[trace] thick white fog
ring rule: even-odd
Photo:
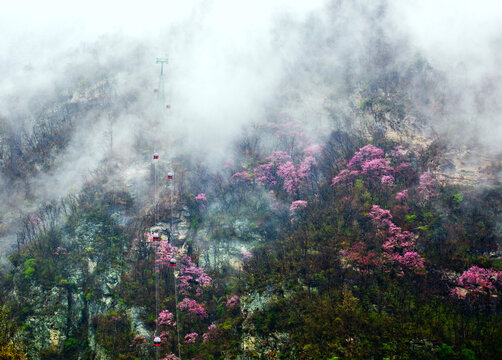
[[[128,157],[140,132],[157,144],[157,150],[166,156],[183,152],[202,154],[213,165],[226,158],[229,147],[245,126],[270,114],[299,121],[321,137],[337,126],[329,111],[350,112],[345,83],[370,76],[373,70],[367,67],[372,36],[381,31],[388,42],[404,52],[393,56],[396,63],[404,63],[418,54],[426,60],[442,79],[438,86],[453,99],[444,118],[436,120],[438,129],[455,129],[452,124],[469,122],[476,125],[478,140],[498,151],[502,150],[499,139],[502,132],[499,101],[501,94],[502,5],[494,1],[377,1],[267,0],[253,1],[150,1],[132,2],[116,1],[40,1],[30,0],[5,3],[0,14],[0,72],[0,125],[20,130],[32,127],[40,107],[49,99],[56,101],[63,91],[75,91],[79,84],[91,84],[101,76],[113,80],[114,99],[121,99],[114,121],[114,147]],[[109,123],[105,114],[93,113],[79,123],[67,149],[56,157],[56,168],[31,180],[35,194],[55,198],[77,189],[106,155]],[[160,66],[154,62],[158,56],[170,58],[165,70],[166,103],[172,107],[161,115],[152,89],[157,88]],[[2,198],[12,196],[12,190],[2,186]],[[13,210],[4,205],[3,212]]]

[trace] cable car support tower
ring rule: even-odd
[[[156,61],[157,64],[161,63],[161,68],[159,80],[158,89],[158,93],[157,93],[160,100],[162,101],[163,105],[165,104],[165,100],[164,83],[164,72],[163,67],[164,69],[164,64],[168,64],[168,58],[157,58]]]

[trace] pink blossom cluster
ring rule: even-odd
[[[206,286],[210,286],[212,282],[212,278],[207,275],[203,269],[194,264],[189,256],[185,255],[183,258],[182,264],[180,271],[179,278],[179,288],[180,294],[184,295],[188,295],[193,286],[196,285],[196,296],[202,295],[202,288]]]
[[[295,166],[291,161],[285,163],[278,166],[277,174],[283,181],[283,189],[288,193],[294,193],[298,191],[301,180],[297,173]]]
[[[253,257],[252,253],[245,249],[242,249],[240,253],[241,253],[242,257],[242,261],[245,262],[249,260]]]
[[[240,302],[240,297],[238,296],[234,296],[227,300],[226,306],[229,307],[238,306]]]
[[[202,193],[198,194],[196,197],[195,195],[195,200],[198,201],[207,201],[207,198],[205,193]]]
[[[175,355],[172,353],[168,354],[164,359],[161,360],[179,360],[179,358]]]
[[[435,178],[432,173],[428,172],[425,172],[420,176],[418,189],[420,194],[424,200],[428,200],[434,197],[438,196],[437,188],[438,184],[436,179]]]
[[[391,175],[383,175],[381,178],[381,182],[382,184],[390,186],[394,184],[394,180],[395,180],[393,176]]]
[[[374,145],[368,144],[360,149],[347,164],[347,169],[342,170],[337,176],[332,179],[332,187],[340,183],[351,183],[357,176],[364,175],[372,179],[379,180],[379,182],[385,185],[393,185],[394,181],[393,174],[394,170],[387,159],[384,158],[384,151]]]
[[[169,266],[170,260],[176,256],[178,250],[177,248],[166,241],[161,241],[156,248],[157,256],[156,262],[159,266],[160,268],[164,268]]]
[[[298,210],[307,207],[308,203],[307,201],[302,200],[298,200],[291,203],[289,210],[291,215],[292,213],[292,215]]]
[[[406,189],[402,191],[397,193],[395,197],[395,198],[397,201],[401,201],[407,199],[408,197],[408,190]]]
[[[216,330],[216,326],[215,324],[211,324],[208,328],[208,331],[202,335],[203,340],[203,344],[204,343],[209,340],[213,337]]]
[[[317,155],[322,153],[323,148],[321,145],[317,144],[313,144],[303,149],[303,152],[308,155]]]
[[[178,305],[178,309],[182,311],[186,310],[190,313],[195,315],[201,318],[206,318],[208,315],[204,307],[198,303],[197,302],[196,300],[190,299],[185,297]]]
[[[410,170],[411,170],[412,166],[413,165],[409,162],[402,162],[395,168],[396,173],[398,173],[402,174]]]
[[[391,155],[393,159],[397,160],[401,160],[405,156],[407,152],[405,148],[403,146],[399,145],[397,146],[395,146],[390,152]]]
[[[296,122],[292,121],[275,123],[270,122],[266,124],[266,128],[267,127],[274,130],[274,133],[280,137],[284,137],[303,140],[306,139],[306,134],[302,130],[301,125]]]
[[[164,310],[160,312],[157,321],[158,325],[166,325],[170,327],[174,327],[176,326],[176,322],[172,321],[174,320],[174,315],[170,312],[168,310]]]
[[[265,185],[273,187],[277,185],[275,170],[275,165],[273,162],[269,162],[264,164],[260,165],[254,169],[254,173],[256,181]]]
[[[198,335],[199,334],[194,332],[192,333],[186,334],[184,338],[185,340],[185,342],[183,343],[188,344],[195,343],[197,339]]]
[[[171,338],[172,337],[171,333],[166,331],[162,331],[159,335],[163,343],[167,343]]]
[[[351,169],[361,168],[365,162],[375,159],[383,158],[384,152],[383,150],[373,145],[369,144],[360,149],[352,158],[346,166]]]
[[[280,163],[287,162],[292,160],[291,156],[287,153],[283,151],[276,151],[272,153],[267,159],[273,163]]]
[[[307,179],[310,175],[313,165],[314,167],[317,163],[315,159],[312,155],[309,155],[303,160],[299,163],[297,173],[299,178],[302,179]]]
[[[357,242],[349,249],[345,249],[340,252],[341,255],[345,257],[350,261],[356,264],[359,269],[363,272],[369,272],[371,268],[380,267],[383,263],[382,258],[380,254],[373,250],[368,250],[366,244],[362,242]]]
[[[252,176],[246,171],[241,171],[243,172],[238,172],[232,175],[232,182],[237,183],[248,183],[252,181]]]
[[[356,178],[363,176],[370,181],[381,184],[385,186],[393,186],[397,178],[407,176],[407,174],[412,168],[412,164],[408,162],[403,162],[406,152],[402,146],[398,146],[390,151],[390,159],[396,164],[395,168],[391,165],[390,161],[385,157],[382,149],[370,144],[368,144],[357,151],[348,163],[347,168],[340,171],[337,176],[332,179],[332,186],[339,184],[352,184]]]
[[[453,289],[451,293],[453,295],[460,298],[464,298],[468,296],[474,299],[483,295],[488,295],[493,293],[502,291],[502,271],[497,271],[491,268],[490,269],[482,268],[477,266],[473,266],[466,271],[465,270],[461,276],[457,278],[457,283],[458,287]]]
[[[268,162],[259,166],[254,169],[254,173],[256,181],[270,187],[274,187],[278,185],[282,182],[283,189],[289,194],[297,193],[305,182],[309,177],[313,166],[316,165],[316,159],[311,155],[306,156],[298,165],[295,165],[290,155],[282,151],[277,151],[267,158]]]
[[[382,244],[382,248],[384,251],[384,257],[388,263],[396,263],[404,266],[413,271],[420,273],[424,270],[424,263],[422,257],[415,251],[416,243],[414,234],[408,231],[404,231],[392,222],[392,216],[389,210],[385,210],[377,205],[373,205],[372,210],[369,214],[377,228],[383,231],[386,237],[386,241]]]

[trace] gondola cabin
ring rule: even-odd
[[[154,93],[158,93],[158,89],[154,89]]]
[[[153,155],[153,159],[158,159],[159,157],[158,153],[154,153]]]
[[[154,233],[153,236],[153,240],[155,241],[159,241],[159,234],[158,233]]]
[[[159,346],[161,345],[161,341],[160,337],[156,336],[158,337],[155,337],[153,341],[154,345],[155,346]]]
[[[174,267],[175,265],[176,267],[176,259],[172,258],[170,261],[170,266]]]
[[[171,109],[171,106],[170,105],[166,105],[166,109]]]
[[[170,180],[174,179],[173,178],[173,174],[174,173],[170,172],[167,174],[167,178]]]

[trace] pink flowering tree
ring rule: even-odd
[[[406,189],[402,191],[397,193],[395,197],[395,200],[399,201],[403,201],[407,199],[408,197],[408,190]]]
[[[394,184],[394,168],[391,166],[390,161],[384,158],[384,151],[373,145],[369,144],[359,149],[347,164],[347,169],[342,170],[337,176],[332,179],[332,186],[342,185],[351,185],[357,177],[362,177],[365,179],[371,184],[379,184],[387,186],[390,186]]]
[[[271,189],[276,191],[280,189],[284,190],[286,194],[299,196],[301,190],[305,190],[311,187],[311,176],[313,168],[317,163],[315,157],[309,154],[304,157],[301,161],[295,163],[290,155],[282,151],[277,151],[267,158],[267,162],[255,168],[254,171],[256,182],[260,183]]]
[[[179,359],[175,354],[171,353],[169,354],[161,360],[179,360]]]
[[[378,238],[381,239],[379,248],[369,249],[365,243],[359,242],[355,244],[350,248],[342,251],[341,255],[354,264],[358,269],[366,272],[370,272],[375,268],[383,266],[388,271],[394,271],[400,276],[404,275],[404,270],[417,274],[424,274],[424,259],[417,253],[415,235],[408,231],[404,231],[392,221],[392,216],[389,210],[385,210],[377,205],[373,205],[372,210],[369,215],[377,229]]]
[[[390,196],[390,192],[398,185],[410,186],[416,180],[415,171],[410,160],[412,153],[401,146],[396,146],[386,154],[382,149],[370,144],[368,144],[355,153],[346,165],[346,169],[342,169],[332,180],[332,186],[335,188],[342,188],[352,187],[356,180],[360,179],[366,184],[367,188],[381,190],[385,197]],[[398,193],[395,197],[397,201],[402,201],[408,197],[407,189]],[[425,179],[423,192],[432,191],[433,186],[429,179]]]
[[[134,356],[140,356],[146,352],[148,346],[146,338],[138,334],[133,339],[129,347],[132,352]]]
[[[216,336],[216,334],[217,328],[215,324],[211,324],[208,328],[208,331],[202,335],[203,340],[204,344],[205,342],[209,341]]]
[[[178,283],[179,291],[181,295],[194,296],[202,296],[204,287],[209,287],[212,283],[212,279],[206,273],[202,268],[194,264],[189,256],[185,255],[181,262],[180,272],[178,276]]]
[[[167,310],[164,310],[159,313],[159,315],[157,319],[157,324],[160,325],[164,325],[168,327],[172,328],[176,326],[176,322],[174,321],[174,317],[173,313],[172,313]]]
[[[306,154],[312,156],[320,155],[322,153],[323,149],[323,148],[320,144],[314,143],[304,148],[303,151]]]
[[[226,306],[229,307],[234,307],[239,305],[240,301],[240,297],[238,296],[233,296],[226,302]]]
[[[300,210],[306,208],[308,204],[308,202],[303,200],[299,200],[292,202],[289,208],[289,210],[292,222],[297,217]]]
[[[207,202],[207,198],[205,193],[200,193],[196,196],[195,196],[194,200],[198,203],[199,207],[201,210],[205,208],[205,203]]]
[[[172,295],[172,287],[173,276],[175,276],[177,289],[181,299],[176,306],[179,313],[179,323],[177,323],[173,303],[162,310],[158,315],[156,321],[160,331],[159,335],[164,343],[174,341],[176,334],[176,328],[179,327],[181,335],[184,336],[183,344],[187,346],[194,344],[200,339],[197,331],[202,330],[207,326],[208,311],[203,300],[205,293],[212,284],[212,278],[187,255],[180,257],[178,248],[166,241],[160,241],[155,245],[157,267],[162,273],[162,278],[166,279],[165,287],[171,288],[167,293]],[[177,263],[175,267],[171,266],[170,262],[173,258],[177,259]]]
[[[207,318],[208,314],[205,308],[195,300],[185,297],[178,305],[178,309],[185,312],[190,316],[196,316],[200,319],[202,319]]]
[[[240,253],[241,253],[242,257],[242,261],[245,262],[249,261],[253,256],[252,253],[245,249],[242,249]]]
[[[472,303],[478,302],[482,299],[486,299],[490,297],[497,298],[502,295],[502,271],[497,271],[493,269],[488,269],[475,266],[473,266],[462,273],[463,274],[456,279],[456,286],[451,291],[451,295],[457,298],[465,299]]]
[[[206,194],[204,193],[199,193],[194,199],[199,202],[206,202],[207,200]]]
[[[418,189],[420,195],[423,200],[426,201],[430,199],[438,196],[438,183],[436,179],[431,172],[424,172],[420,177]]]
[[[251,183],[253,178],[251,174],[250,174],[246,171],[241,171],[243,172],[238,172],[233,174],[231,178],[232,182],[235,183]]]
[[[159,241],[159,242],[155,250],[157,254],[156,253],[157,260],[156,258],[156,263],[160,269],[164,269],[169,268],[170,260],[176,257],[178,251],[177,247],[174,246],[170,243],[166,241]]]
[[[396,266],[398,273],[402,273],[403,267],[418,274],[424,273],[424,264],[423,259],[416,251],[416,244],[415,235],[408,231],[404,231],[398,226],[394,224],[389,210],[385,210],[377,205],[373,205],[372,210],[369,214],[381,235],[384,241],[382,245],[384,259],[386,264]]]
[[[191,333],[187,334],[186,334],[184,338],[184,343],[187,344],[194,344],[199,336],[198,333],[194,332]]]
[[[294,121],[281,121],[277,122],[270,122],[265,124],[265,129],[274,134],[278,138],[282,148],[287,149],[290,153],[294,153],[299,147],[301,148],[306,146],[309,142],[308,137],[303,130],[301,125]]]

